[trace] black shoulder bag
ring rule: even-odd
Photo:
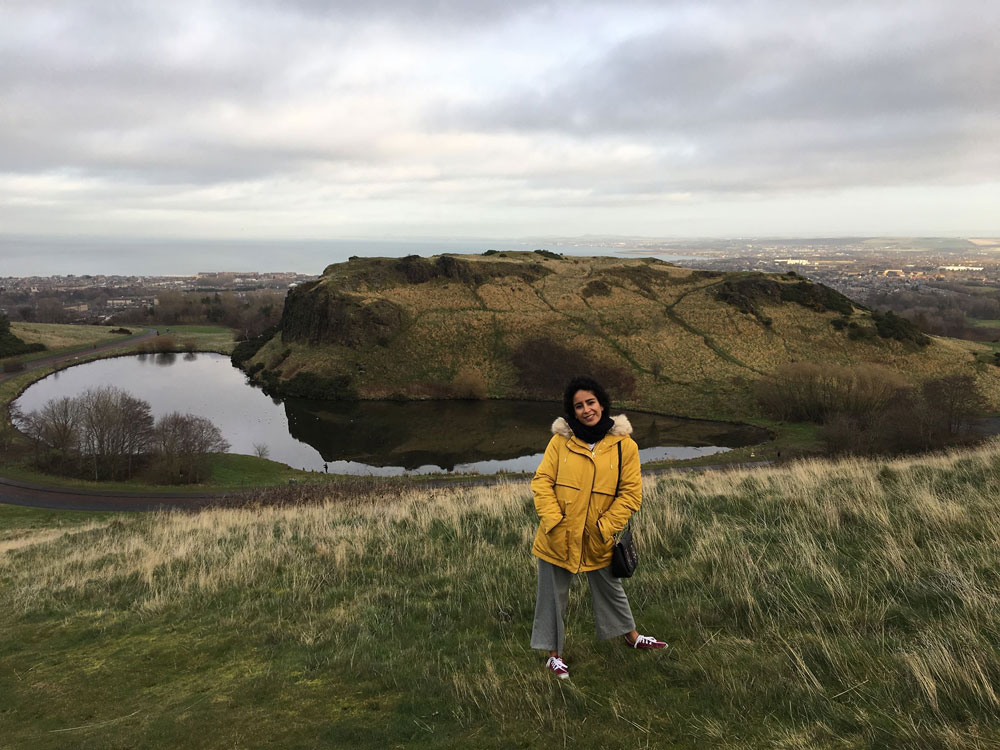
[[[618,578],[627,578],[633,575],[638,565],[638,556],[631,529],[631,517],[626,528],[618,535],[613,548],[612,554],[611,571],[612,575]],[[621,476],[621,441],[618,441],[618,456],[619,460],[618,471],[618,482],[616,486],[614,499],[617,499]]]

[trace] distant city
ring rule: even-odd
[[[722,271],[792,272],[835,289],[861,305],[895,312],[913,321],[926,333],[983,341],[1000,340],[1000,238],[959,239],[955,238],[841,238],[800,240],[735,240],[698,243],[665,243],[622,249],[626,254],[660,256],[674,252],[689,257],[679,266]]]
[[[161,321],[158,308],[175,302],[180,298],[193,296],[204,301],[206,315],[211,316],[213,310],[223,299],[220,293],[237,300],[282,297],[289,288],[318,277],[292,272],[243,272],[207,272],[189,276],[60,275],[49,276],[0,277],[0,309],[13,321],[72,323],[103,323]],[[201,322],[203,316],[195,314],[195,320],[183,320],[179,317],[165,322]],[[209,322],[221,322],[221,316],[208,317]]]
[[[681,253],[692,257],[680,265],[695,268],[717,270],[737,270],[784,273],[790,271],[833,288],[862,303],[877,292],[920,288],[924,285],[955,280],[1000,287],[1000,239],[932,239],[845,239],[714,241],[698,245],[691,243],[671,243],[623,250],[629,254],[662,255],[666,253]]]

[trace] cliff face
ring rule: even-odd
[[[318,344],[325,343],[339,345],[357,349],[369,343],[387,340],[400,331],[405,319],[405,311],[398,305],[386,299],[371,300],[355,294],[335,291],[324,285],[311,285],[292,290],[286,299],[281,324],[281,338],[284,343]]]
[[[277,393],[315,398],[558,398],[566,379],[585,372],[605,382],[618,402],[691,416],[740,416],[752,411],[751,386],[759,377],[792,360],[848,364],[875,361],[916,376],[941,372],[970,357],[947,342],[927,341],[906,327],[905,321],[877,319],[836,292],[793,275],[723,274],[683,269],[653,259],[573,258],[538,252],[400,259],[358,258],[328,267],[320,279],[289,292],[279,332],[240,362],[255,379]]]

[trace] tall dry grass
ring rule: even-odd
[[[535,522],[528,484],[513,481],[489,487],[412,489],[385,486],[358,498],[302,506],[247,507],[123,518],[54,536],[43,529],[0,551],[1,604],[9,621],[80,617],[82,611],[144,624],[194,621],[215,628],[240,628],[249,648],[276,643],[303,651],[313,680],[334,673],[370,681],[397,697],[418,722],[441,722],[455,732],[489,738],[517,737],[527,745],[551,737],[583,747],[625,746],[830,747],[995,747],[1000,740],[1000,443],[976,450],[890,461],[855,459],[798,463],[784,468],[646,477],[644,504],[636,523],[642,559],[640,574],[626,584],[640,628],[668,638],[673,648],[652,658],[594,641],[588,601],[578,586],[567,616],[572,687],[547,679],[538,656],[528,650],[535,582],[529,551]]]

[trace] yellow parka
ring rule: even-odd
[[[599,569],[610,565],[614,535],[625,527],[630,517],[641,505],[641,470],[637,445],[631,437],[632,427],[625,415],[615,415],[613,426],[602,440],[596,444],[592,453],[587,444],[574,436],[567,421],[559,417],[552,425],[553,436],[531,483],[535,505],[540,521],[532,550],[533,555],[575,573]],[[615,489],[619,474],[617,446],[621,442],[621,478],[616,500]]]

